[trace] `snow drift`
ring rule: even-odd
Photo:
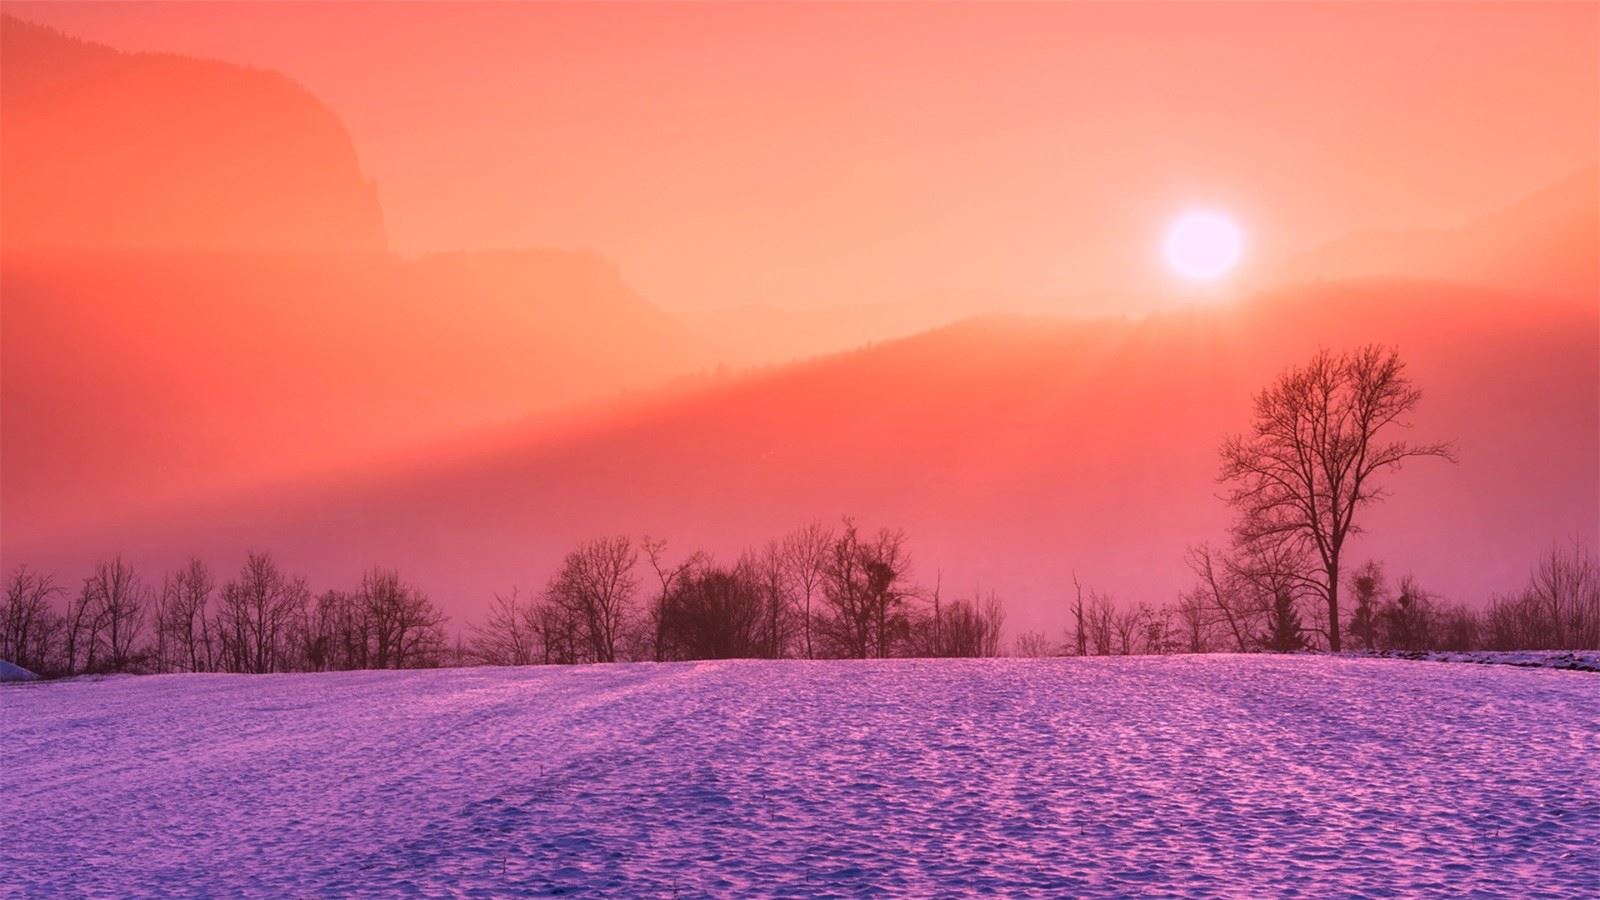
[[[36,674],[22,667],[5,660],[0,660],[0,682],[31,681],[38,678]]]

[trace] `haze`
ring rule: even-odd
[[[1188,584],[1183,547],[1223,534],[1215,448],[1248,420],[1252,392],[1320,347],[1375,341],[1399,347],[1426,396],[1416,430],[1460,441],[1461,465],[1412,473],[1373,522],[1362,550],[1469,604],[1514,586],[1551,540],[1600,538],[1600,58],[1595,4],[748,4],[6,4],[3,53],[4,557],[74,575],[119,550],[155,571],[197,552],[227,568],[248,549],[270,549],[315,582],[347,578],[370,563],[400,564],[460,622],[513,584],[536,590],[572,543],[606,533],[653,534],[728,557],[799,523],[848,515],[908,529],[921,577],[1000,591],[1018,628],[1060,630],[1060,603],[1074,570],[1128,598],[1165,602]],[[1240,266],[1205,282],[1180,278],[1163,258],[1167,228],[1192,209],[1220,210],[1245,234]]]

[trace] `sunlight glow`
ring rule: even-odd
[[[1225,216],[1211,212],[1191,212],[1177,219],[1169,228],[1165,243],[1165,258],[1177,273],[1189,279],[1209,281],[1223,276],[1237,264],[1241,256],[1243,241],[1242,232]]]

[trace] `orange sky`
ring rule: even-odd
[[[728,557],[805,520],[848,514],[909,529],[926,578],[999,590],[1022,628],[1059,628],[1061,590],[1074,569],[1128,599],[1164,603],[1190,584],[1183,545],[1224,536],[1214,449],[1247,419],[1252,391],[1320,346],[1399,345],[1426,395],[1418,436],[1459,439],[1463,464],[1405,471],[1361,548],[1469,603],[1510,588],[1550,540],[1600,535],[1600,359],[1595,302],[1600,285],[1600,6],[1327,4],[1230,6],[1076,5],[82,5],[7,3],[0,74],[4,409],[0,564],[26,561],[73,581],[91,561],[120,550],[153,573],[197,552],[219,565],[264,546],[325,587],[374,562],[398,563],[455,616],[474,616],[493,591],[541,585],[563,549],[598,534],[648,532]],[[1159,259],[1167,222],[1195,205],[1225,209],[1245,229],[1245,266],[1219,284],[1183,286]],[[1040,313],[1161,311],[1148,317],[964,319],[984,308]],[[791,307],[710,313],[741,302]]]
[[[391,242],[401,252],[494,246],[585,247],[606,254],[647,299],[675,309],[764,302],[795,306],[902,300],[933,289],[970,288],[1022,296],[1172,293],[1174,283],[1155,261],[1163,221],[1192,202],[1230,208],[1246,227],[1255,262],[1306,249],[1359,228],[1449,225],[1600,159],[1594,110],[1600,107],[1600,7],[1594,4],[996,5],[781,5],[77,4],[5,3],[8,12],[127,50],[167,50],[279,70],[304,84],[336,111],[351,131],[364,171],[376,179]]]

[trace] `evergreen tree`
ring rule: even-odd
[[[1279,591],[1275,593],[1272,606],[1268,609],[1268,633],[1262,640],[1263,648],[1273,652],[1292,652],[1304,649],[1305,643],[1302,632],[1303,628],[1291,594],[1286,591]]]

